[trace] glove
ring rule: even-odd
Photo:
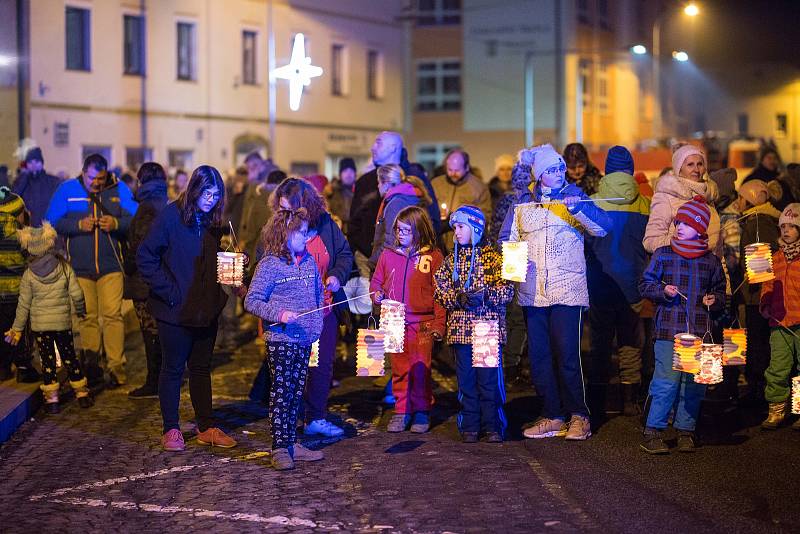
[[[473,310],[479,307],[483,304],[483,289],[482,291],[469,293],[465,292],[459,292],[456,297],[456,300],[460,308],[467,310]]]

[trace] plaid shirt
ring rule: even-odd
[[[649,266],[643,274],[639,287],[642,296],[651,299],[657,306],[655,317],[655,339],[672,340],[675,334],[687,332],[687,310],[689,333],[700,336],[711,329],[711,313],[724,309],[725,297],[725,278],[720,261],[711,251],[695,259],[684,258],[673,251],[669,245],[656,249]],[[671,299],[664,294],[664,285],[675,285],[681,293],[687,297],[687,302],[679,294]],[[707,294],[713,294],[716,298],[715,303],[707,310],[701,299]]]

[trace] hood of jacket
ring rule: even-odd
[[[135,196],[136,201],[140,202],[152,200],[167,199],[167,185],[165,181],[159,180],[152,180],[140,186],[137,190]]]
[[[30,262],[29,267],[34,274],[44,283],[53,283],[58,278],[59,274],[56,269],[59,265],[59,258],[52,254],[46,254],[42,256],[36,257]]]
[[[688,201],[692,199],[695,195],[700,195],[705,198],[708,203],[712,205],[716,202],[718,195],[718,189],[715,183],[706,179],[701,182],[696,182],[675,176],[671,171],[659,179],[656,186],[656,193],[661,192],[674,197]]]
[[[617,172],[604,176],[600,181],[597,193],[590,196],[594,199],[613,198],[622,198],[622,200],[613,200],[609,201],[599,200],[596,203],[597,206],[609,212],[624,212],[639,213],[646,216],[650,214],[650,200],[642,195],[640,193],[639,185],[633,176],[623,172]]]

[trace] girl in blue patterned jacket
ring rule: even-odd
[[[295,460],[319,460],[323,457],[321,452],[310,450],[295,442],[297,414],[304,390],[312,343],[320,337],[323,324],[322,310],[318,310],[323,304],[323,286],[315,261],[305,247],[309,237],[308,214],[304,207],[296,210],[283,209],[276,212],[262,230],[262,242],[265,254],[258,264],[244,303],[246,310],[272,324],[265,329],[266,355],[274,382],[270,391],[269,416],[272,435],[272,461],[275,468],[281,470],[293,469]]]

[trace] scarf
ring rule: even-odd
[[[690,240],[680,239],[675,236],[671,237],[671,247],[674,252],[683,257],[690,259],[697,258],[705,254],[708,250],[708,239],[706,234],[703,234],[696,239]]]
[[[788,263],[793,260],[800,255],[800,240],[793,242],[795,243],[788,244],[783,241],[783,239],[779,239],[778,242]]]

